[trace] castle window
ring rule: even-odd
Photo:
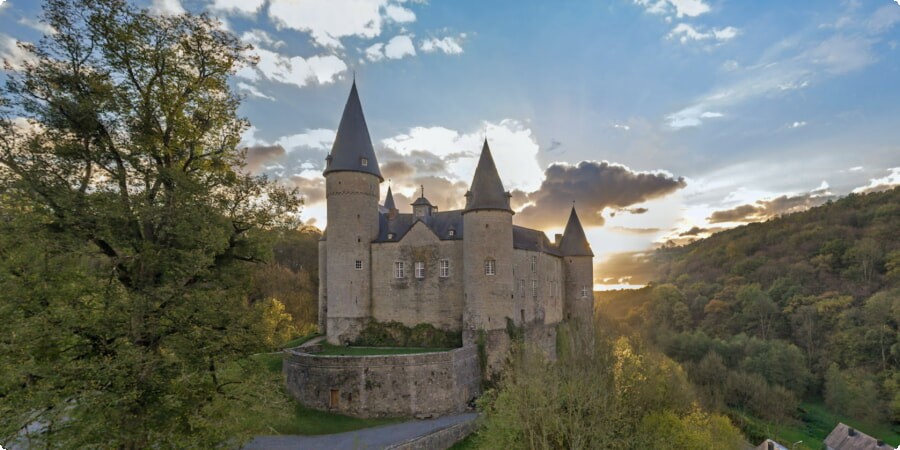
[[[362,270],[363,267],[362,260],[356,260],[355,263],[355,269],[358,270]]]
[[[415,277],[418,279],[423,279],[425,276],[425,263],[420,261],[416,261],[414,266],[415,272]]]
[[[388,233],[387,235],[387,239],[391,240],[394,239],[394,233]]]
[[[537,280],[532,279],[532,296],[535,298],[537,298]]]
[[[489,258],[485,260],[485,275],[491,276],[495,275],[496,271],[496,261],[493,259]]]
[[[404,262],[400,261],[398,261],[394,263],[394,272],[395,278],[400,279],[405,278],[405,267]]]
[[[456,235],[456,231],[452,229],[450,230],[449,230],[448,234],[451,238],[452,237]]]
[[[534,254],[531,258],[531,269],[532,273],[536,273],[537,260],[537,256],[535,255]]]
[[[588,296],[588,289],[587,285],[583,285],[582,288],[581,293],[581,297],[583,298],[587,298]]]
[[[450,264],[448,259],[441,259],[439,269],[440,267],[439,275],[441,278],[445,278],[449,277],[450,273]]]
[[[364,157],[361,157],[360,160],[361,166],[366,167],[368,166],[368,159]]]

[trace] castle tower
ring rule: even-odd
[[[513,250],[512,217],[514,213],[510,207],[510,195],[504,189],[486,139],[481,154],[470,189],[466,196],[466,206],[463,212],[463,227],[465,234],[463,245],[465,300],[463,323],[463,336],[464,344],[476,343],[483,331],[487,338],[488,368],[483,368],[489,373],[496,372],[508,345],[506,330],[507,318],[515,318],[513,264]]]
[[[564,260],[564,270],[566,282],[564,304],[564,319],[569,321],[581,328],[593,326],[593,254],[580,221],[573,205],[559,248]]]
[[[379,185],[383,180],[373,148],[354,80],[338,129],[336,137],[323,174],[326,178],[327,232],[325,244],[325,270],[328,276],[319,278],[325,286],[324,292],[320,292],[320,313],[325,313],[325,330],[329,343],[338,344],[355,339],[361,328],[371,315],[371,242],[377,237],[379,220],[378,203],[380,190]],[[323,266],[320,262],[320,276]]]

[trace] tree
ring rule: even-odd
[[[248,62],[247,48],[209,16],[156,17],[121,0],[47,0],[43,20],[57,32],[34,44],[19,44],[34,58],[20,70],[11,72],[3,89],[0,110],[0,287],[4,293],[0,316],[8,318],[0,346],[0,441],[34,430],[31,444],[52,447],[114,447],[123,449],[173,446],[213,447],[236,442],[225,401],[249,408],[267,395],[264,387],[234,361],[267,348],[267,340],[282,333],[284,314],[274,302],[251,305],[245,294],[247,262],[262,261],[270,252],[257,240],[261,228],[290,223],[299,204],[295,194],[243,171],[239,137],[248,124],[235,114],[240,100],[229,88],[228,78]]]
[[[737,300],[742,306],[744,315],[749,323],[755,324],[758,331],[758,336],[763,339],[767,339],[771,337],[775,321],[779,315],[779,310],[777,306],[771,299],[767,293],[762,290],[758,284],[742,286],[737,293]]]

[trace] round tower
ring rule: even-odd
[[[594,305],[593,290],[593,254],[575,209],[573,205],[559,248],[560,252],[563,256],[565,278],[564,319],[578,329],[588,332],[593,330]]]
[[[380,172],[363,113],[355,82],[352,86],[325,170],[327,211],[327,233],[324,248],[326,276],[320,278],[326,289],[320,293],[320,311],[326,315],[324,322],[328,341],[334,344],[342,344],[355,339],[366,322],[371,316],[371,243],[377,236],[379,224],[378,202],[380,189],[379,184],[384,180]]]
[[[514,213],[509,205],[510,195],[504,190],[488,145],[485,141],[470,190],[466,195],[466,206],[463,212],[463,228],[465,232],[463,243],[465,302],[463,321],[463,344],[476,344],[484,346],[487,353],[488,367],[482,369],[489,374],[496,372],[508,346],[507,320],[515,317],[513,265],[513,246],[512,217]]]

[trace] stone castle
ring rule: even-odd
[[[383,204],[379,204],[382,178],[354,80],[325,170],[327,207],[327,231],[319,246],[319,328],[331,344],[345,344],[354,340],[368,321],[399,322],[409,327],[425,323],[446,331],[461,332],[464,347],[478,345],[486,349],[487,374],[498,370],[510,342],[510,329],[520,330],[525,340],[554,356],[558,324],[579,321],[590,327],[593,315],[593,254],[573,206],[564,233],[551,242],[542,231],[514,225],[509,193],[504,188],[489,147],[485,140],[463,210],[440,211],[422,195],[412,205],[412,213],[400,213],[389,187]]]

